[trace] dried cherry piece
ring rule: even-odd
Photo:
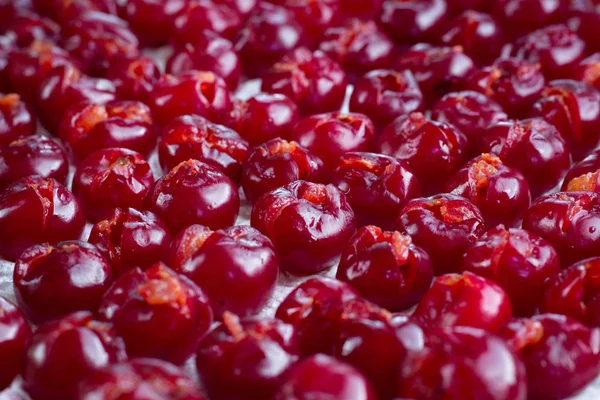
[[[4,360],[0,367],[0,390],[8,387],[16,376],[22,372],[27,348],[31,337],[32,331],[23,313],[11,302],[4,297],[0,297],[0,324],[2,328],[0,335],[0,356]]]
[[[112,60],[110,67],[105,76],[114,83],[118,95],[121,100],[135,100],[144,102],[148,100],[154,86],[159,79],[161,74],[159,69],[155,62],[150,58],[143,56],[137,56],[133,57],[118,57]]]
[[[127,20],[131,28],[146,46],[156,46],[164,44],[171,38],[174,31],[174,20],[189,2],[185,0],[163,0],[158,2],[153,0],[130,0],[119,3],[119,13],[123,18]]]
[[[499,224],[504,224],[510,227],[518,225],[523,215],[530,205],[531,199],[528,182],[520,171],[504,164],[496,155],[484,153],[469,162],[449,179],[445,186],[447,192],[466,198],[479,208],[489,229]]]
[[[498,225],[485,233],[478,240],[465,250],[461,268],[497,283],[505,290],[511,301],[514,313],[523,316],[532,315],[536,311],[542,297],[545,281],[560,272],[560,262],[558,254],[550,242],[527,230],[514,228],[509,229],[502,225]]]
[[[113,323],[116,331],[125,342],[128,354],[132,357],[147,357],[158,358],[178,364],[184,363],[195,350],[202,337],[210,328],[213,316],[208,298],[202,289],[186,278],[177,274],[160,262],[145,271],[135,268],[128,271],[119,277],[104,296],[98,312],[103,319]]]
[[[448,5],[446,0],[421,0],[413,1],[391,0],[384,0],[382,6],[379,21],[383,28],[393,37],[396,42],[403,43],[412,43],[428,41],[432,41],[438,37],[441,27],[448,17]]]
[[[369,72],[356,82],[350,99],[349,108],[352,112],[362,113],[370,117],[378,129],[384,128],[397,117],[416,111],[424,111],[424,101],[423,94],[413,74],[408,70],[401,71],[387,70],[374,70]]]
[[[408,201],[401,211],[396,223],[398,230],[411,236],[414,243],[425,250],[431,257],[433,268],[436,274],[457,270],[464,250],[478,239],[485,232],[484,221],[477,207],[464,198],[450,194],[441,194],[425,198],[418,198]]]
[[[106,219],[99,221],[92,227],[88,242],[96,246],[106,259],[110,261],[116,276],[120,275],[131,268],[138,267],[142,269],[147,269],[157,262],[165,260],[170,246],[171,237],[165,224],[153,213],[149,211],[141,211],[131,208],[124,209],[116,208]]]
[[[164,170],[168,171],[181,163],[190,159],[195,159],[206,163],[218,169],[235,182],[239,182],[242,171],[242,165],[247,159],[250,149],[248,143],[235,131],[225,126],[213,123],[198,115],[186,115],[173,119],[163,130],[158,149],[160,163]]]
[[[150,210],[157,214],[167,225],[172,233],[176,234],[185,228],[193,224],[201,224],[216,230],[234,225],[239,212],[240,201],[237,187],[228,177],[215,168],[197,160],[187,160],[178,165],[156,182],[148,200]]]
[[[359,226],[375,225],[385,229],[393,229],[396,217],[407,200],[420,196],[420,186],[415,176],[405,167],[404,163],[393,157],[372,153],[349,152],[340,157],[331,175],[331,182],[346,194],[347,198],[353,209]]]
[[[15,260],[26,248],[39,243],[46,243],[55,244],[64,240],[77,239],[82,232],[85,224],[85,216],[78,201],[68,189],[54,179],[32,176],[19,179],[0,193],[0,255],[9,260]]]
[[[19,95],[12,93],[8,94],[0,95],[0,146],[5,146],[16,140],[34,135],[37,129],[37,122],[35,116],[28,105],[23,101]]]
[[[429,288],[433,275],[430,259],[425,251],[414,245],[409,237],[394,231],[384,231],[378,227],[371,225],[359,229],[349,242],[341,257],[336,276],[339,280],[347,282],[360,294],[367,299],[391,311],[400,311],[410,308],[418,302]]]
[[[584,191],[595,192],[600,192],[600,182],[598,182],[598,177],[600,173],[600,151],[596,150],[584,159],[573,165],[569,170],[564,178],[561,190],[568,192]]]
[[[226,2],[210,0],[194,0],[186,2],[185,7],[181,10],[173,21],[174,27],[174,31],[172,35],[172,40],[178,45],[182,45],[186,43],[195,43],[205,30],[213,32],[222,37],[229,39],[233,39],[242,26],[243,22],[242,17],[238,11]]]
[[[315,183],[299,180],[266,193],[259,198],[252,211],[251,224],[268,237],[273,242],[283,270],[295,274],[311,274],[327,269],[335,264],[344,247],[356,228],[354,213],[344,194],[334,186]]]

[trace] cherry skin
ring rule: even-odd
[[[433,275],[431,264],[429,257],[422,249],[414,245],[409,237],[403,235],[398,232],[385,231],[375,226],[370,225],[359,229],[349,242],[341,257],[336,276],[339,280],[347,282],[360,294],[367,299],[391,311],[400,311],[410,308],[418,302],[429,288]]]
[[[168,74],[164,75],[159,79],[150,95],[148,102],[152,110],[153,116],[158,126],[163,127],[175,118],[186,114],[197,114],[217,123],[224,121],[232,106],[229,90],[224,80],[212,72],[191,70],[175,76]]]
[[[167,71],[172,74],[177,75],[190,70],[195,70],[210,71],[223,78],[231,90],[235,90],[240,82],[241,74],[241,64],[238,55],[231,42],[212,31],[205,30],[200,32],[191,43],[187,43],[178,49],[172,54],[167,63]]]
[[[167,225],[174,235],[188,226],[195,224],[205,225],[213,229],[218,229],[232,226],[236,220],[239,212],[240,202],[238,191],[235,185],[229,178],[213,167],[209,165],[196,160],[188,160],[178,165],[156,182],[148,200],[150,210],[157,214]]]
[[[570,155],[565,142],[555,126],[538,117],[524,120],[500,122],[487,128],[479,135],[476,146],[477,150],[482,153],[495,153],[506,165],[520,170],[528,181],[532,195],[534,198],[555,186],[569,167],[570,163]]]
[[[578,160],[582,158],[600,142],[600,91],[588,84],[571,80],[557,80],[549,82],[542,93],[542,97],[533,105],[532,116],[541,117],[555,126],[568,144],[574,159]]]
[[[600,327],[600,304],[599,300],[600,286],[598,279],[600,271],[600,259],[596,257],[588,259],[578,262],[550,278],[546,283],[540,305],[541,312],[561,314],[578,320],[591,327]]]
[[[597,52],[582,60],[575,69],[573,73],[574,80],[582,81],[591,85],[600,90],[600,53]]]
[[[371,147],[372,142],[375,137],[375,128],[371,120],[366,115],[355,113],[335,113],[317,114],[300,120],[294,127],[291,138],[300,145],[311,151],[322,160],[326,168],[333,169],[339,157],[348,152],[363,151],[368,151]]]
[[[79,238],[85,224],[85,216],[79,203],[72,193],[61,184],[52,178],[42,178],[33,176],[20,179],[0,193],[0,255],[9,260],[15,260],[27,248],[35,244],[42,243],[56,244],[61,241]]]
[[[73,192],[80,200],[89,219],[96,221],[103,219],[111,213],[114,208],[119,207],[127,208],[129,207],[141,209],[144,205],[147,197],[154,185],[154,179],[149,164],[140,154],[133,151],[120,148],[108,148],[91,153],[78,167],[73,178]]]
[[[34,115],[28,105],[22,101],[19,95],[10,93],[12,94],[0,95],[0,146],[4,146],[9,144],[15,140],[23,138],[35,134],[37,127],[37,123]]]
[[[10,85],[8,79],[8,73],[7,69],[9,57],[11,53],[15,50],[15,46],[13,41],[11,37],[7,35],[0,35],[0,90],[5,92],[9,90]]]
[[[153,59],[143,56],[135,56],[133,57],[118,57],[111,60],[111,65],[105,76],[115,84],[119,99],[124,100],[146,101],[160,77],[160,71]]]
[[[508,229],[502,225],[498,225],[484,234],[464,252],[461,269],[469,271],[499,284],[506,292],[511,301],[514,313],[521,316],[530,316],[535,312],[542,297],[545,281],[560,272],[560,262],[557,252],[548,241],[529,231],[514,228]]]
[[[252,227],[244,226],[236,226],[208,233],[203,226],[193,225],[184,230],[175,238],[171,247],[171,264],[175,271],[185,275],[205,290],[210,299],[215,315],[219,318],[226,310],[241,317],[256,314],[270,297],[274,289],[279,270],[279,262],[272,244],[268,238]],[[189,257],[179,260],[177,254],[187,253]],[[200,228],[200,234],[195,233]]]
[[[523,228],[535,233],[552,243],[559,255],[563,266],[567,266],[580,260],[600,255],[600,238],[595,227],[598,222],[600,206],[600,195],[593,192],[560,192],[541,197],[532,204],[523,219]]]
[[[407,201],[420,195],[420,186],[415,176],[405,167],[404,163],[392,157],[373,153],[349,152],[340,157],[331,175],[331,182],[345,193],[354,211],[359,226],[375,225],[385,229],[393,229],[396,218],[401,209]]]
[[[88,241],[91,244],[95,245],[102,254],[111,264],[114,273],[117,277],[130,269],[136,267],[147,269],[157,262],[166,260],[167,255],[171,241],[171,237],[165,224],[153,213],[149,211],[141,211],[131,208],[124,209],[116,208],[106,219],[99,221],[92,227]]]
[[[189,400],[207,400],[193,380],[181,369],[167,362],[155,359],[145,358],[138,358],[134,360],[114,364],[90,374],[80,383],[76,399],[87,400],[92,400],[99,397],[106,400],[131,399],[140,399],[147,397],[158,400],[166,400],[175,398]]]
[[[462,254],[467,247],[478,239],[485,231],[483,218],[477,207],[467,200],[458,196],[450,194],[441,194],[426,198],[418,198],[408,201],[400,213],[396,225],[399,231],[410,235],[414,243],[425,250],[431,258],[434,271],[438,275],[443,273],[457,270],[459,265]]]
[[[132,357],[147,357],[158,358],[178,364],[184,363],[194,351],[203,335],[207,332],[212,322],[213,315],[205,292],[188,279],[177,274],[160,262],[145,271],[135,268],[128,271],[119,277],[104,296],[98,312],[102,319],[113,323],[118,334],[124,340],[128,354]]]
[[[347,79],[342,67],[319,50],[312,52],[307,48],[301,47],[284,57],[271,68],[262,78],[261,90],[265,92],[285,94],[297,103],[302,113],[307,114],[321,113],[331,111],[338,111],[341,107],[346,93]]]
[[[222,37],[228,39],[233,39],[243,23],[241,15],[236,9],[221,1],[207,0],[196,0],[191,2],[187,2],[185,6],[173,21],[174,29],[172,39],[176,44],[195,43],[205,30],[213,32]]]
[[[210,332],[201,342],[197,352],[196,362],[200,376],[206,384],[208,394],[215,400],[260,399],[272,398],[286,372],[298,358],[298,345],[293,327],[276,319],[260,319],[256,318],[241,320],[233,314],[225,312],[222,325]]]
[[[74,241],[65,241],[53,246],[45,244],[34,245],[23,252],[16,262],[13,278],[15,293],[19,305],[32,320],[37,323],[55,319],[75,311],[84,310],[95,311],[100,303],[103,295],[113,282],[113,274],[112,269],[108,262],[94,246],[84,242]],[[81,280],[81,275],[87,276],[85,280]]]
[[[241,185],[247,200],[254,204],[261,195],[270,191],[298,180],[304,180],[312,182],[322,182],[325,173],[322,161],[311,152],[293,141],[287,141],[279,138],[275,138],[255,148],[242,167]]]
[[[115,0],[76,0],[65,2],[61,0],[34,0],[37,9],[41,14],[46,15],[55,20],[61,25],[65,25],[70,21],[76,18],[85,12],[90,11],[99,11],[108,14],[117,15],[117,5]]]
[[[31,175],[35,175],[45,178],[55,178],[58,182],[65,183],[69,169],[69,164],[67,155],[63,149],[54,141],[43,136],[34,135],[15,140],[0,148],[0,165],[4,165],[0,169],[0,190],[4,189],[12,183],[20,179]]]
[[[420,111],[408,115],[399,117],[392,122],[377,139],[377,148],[382,154],[394,157],[406,162],[409,169],[417,178],[424,193],[438,192],[445,180],[467,160],[467,139],[464,134],[452,126],[444,123],[428,120]]]
[[[19,10],[6,27],[3,32],[13,40],[18,47],[25,47],[37,40],[42,40],[55,41],[59,38],[61,29],[59,25],[52,20],[24,10]]]
[[[308,400],[317,396],[321,398],[333,398],[341,400],[374,400],[376,396],[368,380],[355,368],[344,362],[322,354],[318,354],[304,359],[295,365],[282,383],[274,399],[279,400]]]
[[[485,153],[470,161],[462,168],[457,171],[448,181],[445,186],[447,192],[466,198],[479,208],[489,229],[499,224],[504,224],[510,227],[518,224],[530,204],[531,200],[528,182],[519,170],[505,165],[496,155]]]
[[[159,158],[163,170],[167,171],[190,159],[195,159],[206,163],[218,169],[235,182],[239,182],[242,171],[242,163],[247,159],[249,151],[249,145],[237,132],[225,126],[213,123],[204,118],[197,115],[184,115],[173,120],[164,128],[158,148]]]
[[[273,242],[283,270],[295,274],[309,274],[321,271],[333,266],[356,227],[354,213],[345,196],[341,191],[332,185],[325,185],[299,180],[266,193],[259,198],[252,211],[251,225],[267,236]],[[317,226],[314,221],[319,221]]]
[[[231,121],[226,124],[235,130],[254,147],[276,138],[287,139],[290,137],[294,126],[299,119],[299,113],[297,105],[288,96],[281,94],[260,93],[245,101],[237,101],[234,103],[233,110],[230,116]]]
[[[292,14],[294,19],[299,23],[303,30],[306,41],[312,47],[322,41],[324,32],[329,28],[334,27],[339,25],[339,19],[344,3],[340,0],[270,0],[272,3],[280,5],[289,10]]]
[[[61,319],[47,323],[38,328],[32,338],[27,352],[25,369],[23,375],[25,389],[35,398],[40,398],[52,400],[67,400],[76,399],[77,386],[82,379],[115,362],[123,361],[126,357],[123,342],[116,334],[111,324],[94,320],[93,315],[89,312],[83,311],[68,315]]]
[[[561,190],[569,192],[578,191],[600,192],[600,183],[598,180],[598,176],[600,173],[600,151],[596,150],[584,159],[573,165],[569,170],[564,178]]]
[[[123,18],[127,20],[131,28],[146,46],[158,46],[166,43],[172,35],[174,30],[173,20],[184,8],[187,3],[185,0],[166,0],[158,2],[151,0],[133,0],[125,2],[121,2],[119,13]]]
[[[600,331],[596,329],[591,329],[568,317],[555,314],[541,314],[528,319],[517,320],[508,324],[501,333],[508,343],[519,355],[527,368],[528,394],[531,398],[555,400],[571,397],[594,380],[600,371],[600,351],[597,344],[600,339]],[[560,353],[560,357],[554,356]]]
[[[385,30],[393,37],[396,42],[403,43],[415,43],[437,38],[440,28],[448,17],[448,1],[444,0],[422,0],[406,2],[405,1],[385,0],[382,5],[381,13],[379,17],[379,21]]]
[[[349,108],[352,112],[362,113],[371,118],[377,128],[382,129],[399,116],[408,114],[415,111],[424,111],[424,105],[423,94],[411,71],[373,70],[357,81],[350,99]]]
[[[113,147],[118,147],[132,150],[147,155],[152,151],[156,143],[157,133],[154,127],[149,107],[139,101],[111,101],[104,105],[85,102],[78,103],[67,110],[59,129],[59,136],[72,150],[75,156],[80,160],[84,159],[97,150]]]
[[[4,361],[0,369],[0,390],[8,387],[16,376],[22,372],[27,348],[31,337],[32,331],[24,315],[14,304],[3,297],[0,297],[0,355]]]
[[[501,21],[504,27],[507,27],[506,34],[514,38],[543,27],[555,22],[562,18],[567,10],[568,1],[562,0],[555,1],[537,0],[494,0],[490,2],[492,11]]]

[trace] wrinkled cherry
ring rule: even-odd
[[[589,156],[575,164],[571,167],[564,178],[561,190],[569,192],[582,191],[596,192],[600,193],[600,183],[598,180],[600,173],[600,151],[596,150],[589,155]]]
[[[384,0],[379,18],[382,25],[394,39],[398,43],[414,43],[432,40],[438,36],[441,27],[448,17],[448,5],[446,0],[421,0],[413,1],[391,0]]]
[[[3,297],[0,297],[0,356],[3,360],[0,370],[0,390],[8,387],[16,376],[21,373],[23,368],[27,347],[29,343],[32,331],[23,313],[12,303]]]
[[[117,93],[121,100],[135,100],[144,102],[148,100],[149,96],[160,77],[160,70],[154,61],[150,58],[143,56],[137,56],[135,57],[124,57],[113,59],[109,69],[106,74],[107,79],[111,80],[116,87]]]
[[[131,28],[145,45],[150,46],[156,46],[164,44],[171,38],[174,30],[174,19],[184,8],[188,1],[184,0],[163,0],[158,2],[153,0],[129,0],[125,2],[120,1],[120,14],[128,21]]]
[[[112,265],[115,275],[119,276],[127,270],[136,267],[146,269],[157,262],[166,260],[171,238],[166,226],[156,215],[149,211],[141,211],[131,208],[125,209],[117,208],[105,219],[97,222],[92,228],[88,241],[95,246]]]
[[[135,268],[128,271],[115,281],[112,287],[105,294],[99,309],[99,314],[104,319],[113,323],[117,334],[124,339],[129,357],[150,357],[162,359],[181,365],[195,350],[201,338],[208,330],[212,322],[212,313],[207,295],[190,280],[173,272],[162,263],[158,263],[145,271]]]
[[[185,7],[181,10],[173,21],[174,27],[174,31],[172,37],[176,44],[195,43],[205,30],[213,32],[222,37],[229,39],[233,39],[243,24],[242,18],[239,12],[223,1],[205,0],[187,1]]]
[[[354,232],[356,225],[354,213],[344,194],[333,185],[326,185],[299,180],[264,194],[258,200],[252,211],[251,224],[272,240],[283,270],[296,274],[312,274],[326,269],[334,265],[347,242]]]
[[[10,94],[0,95],[0,146],[5,146],[16,140],[35,134],[37,129],[37,122],[35,117],[30,108],[26,103],[22,101],[19,95],[12,93]]]

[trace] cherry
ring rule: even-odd
[[[536,310],[541,299],[545,281],[560,271],[560,263],[558,255],[553,246],[546,240],[527,230],[514,228],[508,229],[502,225],[498,225],[481,236],[478,240],[465,250],[462,262],[462,269],[498,283],[506,292],[511,301],[515,314],[525,316],[532,315]]]
[[[231,121],[227,123],[253,146],[257,146],[270,140],[278,138],[287,139],[291,136],[292,129],[299,119],[299,114],[297,104],[284,94],[276,94],[260,93],[245,101],[236,101],[233,106],[233,110],[230,116]]]
[[[600,286],[598,282],[598,278],[600,269],[600,259],[596,257],[588,259],[578,262],[550,278],[546,283],[540,304],[540,308],[542,312],[561,314],[574,318],[592,327],[596,327],[600,326],[600,304],[599,300]]]
[[[85,223],[85,217],[79,203],[69,190],[52,178],[44,178],[32,176],[23,178],[13,183],[0,194],[0,255],[9,260],[15,260],[27,248],[35,244],[47,242],[54,245],[62,240],[77,239],[83,230]]]
[[[307,48],[300,47],[289,54],[276,63],[272,67],[262,78],[262,91],[270,93],[280,93],[288,96],[297,103],[302,113],[309,114],[320,113],[339,110],[345,97],[347,82],[345,73],[341,66],[319,50],[312,52]]]
[[[92,400],[99,397],[106,400],[153,398],[157,400],[177,399],[194,400],[207,400],[193,380],[181,369],[167,362],[155,359],[148,359],[139,358],[134,360],[113,364],[105,368],[90,374],[80,383],[77,398],[83,400]]]
[[[76,157],[80,160],[84,159],[97,150],[113,147],[119,147],[139,152],[143,154],[149,154],[156,144],[157,133],[154,127],[149,107],[139,101],[111,101],[105,104],[96,104],[89,102],[81,102],[68,109],[64,116],[58,132],[61,139],[68,144]]]
[[[576,80],[585,82],[593,86],[597,89],[600,89],[600,53],[594,53],[580,62],[573,72],[573,76]]]
[[[458,196],[450,194],[440,194],[426,198],[419,198],[408,201],[400,213],[396,224],[399,231],[410,235],[414,243],[425,250],[431,258],[433,269],[436,274],[457,270],[464,250],[478,239],[484,232],[484,221],[477,207],[467,200]]]
[[[266,193],[259,198],[252,211],[251,224],[268,237],[273,242],[283,270],[295,274],[311,274],[330,268],[335,264],[344,247],[354,232],[356,225],[354,213],[344,194],[334,186],[314,183],[299,180]]]
[[[343,19],[347,19],[356,18],[365,21],[376,19],[377,16],[381,10],[381,6],[384,0],[373,0],[369,1],[357,0],[344,0],[343,5],[340,9]]]
[[[461,165],[466,161],[467,153],[467,137],[453,126],[444,123],[428,120],[421,112],[415,112],[408,115],[399,117],[392,122],[377,139],[377,148],[382,154],[394,157],[406,162],[408,167],[415,175],[425,193],[437,192],[449,176]]]
[[[370,117],[378,129],[383,129],[397,117],[408,114],[414,111],[424,111],[424,101],[422,92],[412,73],[407,70],[402,71],[386,70],[373,70],[357,81],[350,98],[349,109],[354,112],[362,113]]]
[[[126,209],[116,208],[106,219],[99,221],[93,226],[88,240],[90,244],[95,245],[105,258],[110,261],[114,272],[117,276],[132,268],[137,267],[145,270],[157,262],[165,260],[168,252],[171,237],[165,224],[156,215],[149,211],[141,211],[131,208]]]
[[[368,380],[355,368],[344,362],[322,354],[318,354],[302,360],[293,367],[283,382],[274,398],[276,400],[309,400],[313,398],[333,398],[341,400],[374,400],[376,396]]]
[[[233,47],[233,43],[211,31],[204,30],[195,35],[194,39],[191,43],[187,43],[179,48],[172,54],[167,63],[167,71],[172,74],[177,75],[190,70],[197,70],[210,71],[223,78],[231,90],[235,90],[240,82],[241,72],[241,65],[238,54]]]
[[[117,337],[111,325],[106,323],[94,320],[91,313],[83,311],[68,315],[61,319],[44,324],[37,329],[32,338],[27,352],[25,369],[23,374],[25,390],[35,398],[57,400],[75,399],[78,385],[81,380],[92,373],[113,363],[124,360],[126,356],[122,340]]]
[[[228,4],[222,1],[206,0],[195,0],[187,2],[185,6],[173,21],[174,27],[174,31],[172,37],[176,44],[195,43],[197,39],[206,30],[213,32],[227,39],[233,39],[243,24],[242,18],[239,12]]]
[[[565,316],[553,314],[541,314],[528,319],[516,320],[508,324],[501,333],[511,347],[519,354],[527,369],[528,395],[532,398],[554,400],[569,398],[594,380],[600,371],[600,350],[598,346],[600,330],[588,328],[576,321]]]
[[[11,85],[9,84],[7,67],[10,54],[16,50],[14,42],[12,38],[7,35],[0,35],[0,91],[8,91]],[[0,24],[2,21],[3,15],[0,19]],[[0,3],[0,7],[2,6]]]
[[[432,109],[432,119],[453,126],[466,135],[470,142],[474,142],[482,130],[498,122],[505,121],[509,118],[500,105],[484,94],[472,91],[461,91],[457,92],[448,93],[435,103]]]
[[[488,228],[501,224],[509,226],[516,226],[529,206],[531,199],[528,182],[519,170],[505,165],[496,155],[484,153],[470,161],[462,168],[457,171],[448,181],[445,186],[447,192],[466,198],[479,208]]]
[[[32,0],[0,0],[0,26],[4,27],[8,25],[15,16],[20,12],[34,12],[34,5]]]
[[[375,128],[372,122],[366,115],[355,113],[334,113],[317,114],[300,120],[294,127],[291,138],[302,146],[311,151],[323,161],[326,168],[333,169],[339,157],[348,152],[361,151],[368,151],[375,136]]]
[[[244,226],[236,226],[212,232],[206,228],[196,225],[192,225],[181,232],[173,241],[169,258],[174,270],[185,275],[205,290],[210,299],[215,314],[219,317],[226,311],[242,316],[256,314],[270,297],[274,289],[279,270],[279,263],[272,244],[268,238],[252,227]]]
[[[404,163],[395,158],[379,154],[371,153],[349,152],[340,157],[331,175],[331,182],[345,193],[354,211],[359,226],[374,225],[387,229],[392,229],[396,218],[404,204],[409,200],[420,195],[420,186],[414,175],[405,167]]]
[[[429,257],[422,249],[414,245],[409,237],[403,235],[398,232],[384,231],[380,228],[370,225],[362,228],[351,238],[341,257],[336,277],[341,280],[349,283],[360,294],[367,299],[391,311],[401,311],[411,307],[417,303],[429,288],[433,275],[431,264]]]
[[[419,0],[413,1],[391,0],[384,0],[382,6],[381,12],[379,20],[384,29],[393,37],[396,42],[405,43],[413,43],[435,39],[439,33],[440,28],[448,17],[448,5],[446,0]]]
[[[150,210],[156,213],[167,224],[173,235],[193,224],[201,224],[214,229],[224,228],[233,225],[239,213],[240,201],[237,188],[233,182],[214,167],[196,160],[188,160],[176,166],[167,174],[157,181],[149,197]]]
[[[0,189],[4,189],[12,183],[20,179],[31,175],[35,175],[45,178],[53,178],[62,183],[66,181],[67,176],[69,169],[69,165],[66,153],[56,142],[43,136],[34,135],[15,140],[0,148]]]
[[[54,42],[59,38],[61,29],[60,26],[50,19],[42,17],[34,13],[20,9],[3,30],[14,41],[17,46],[22,47],[28,46],[33,42],[37,40],[45,40]]]
[[[12,303],[3,297],[0,297],[0,325],[2,328],[0,334],[0,355],[4,361],[0,369],[0,390],[8,387],[16,376],[22,372],[27,347],[29,343],[32,331],[22,312]]]
[[[598,180],[598,176],[600,173],[600,153],[597,149],[588,156],[571,167],[564,178],[561,190],[569,192],[580,191],[600,192],[600,186]]]
[[[227,4],[232,8],[238,12],[244,21],[246,21],[251,13],[260,3],[258,0],[221,0],[221,2]]]
[[[277,61],[294,49],[305,44],[304,32],[302,26],[296,21],[292,12],[286,8],[264,1],[260,1],[251,14],[245,26],[241,31],[236,42],[236,48],[239,53],[245,73],[251,77],[262,76]]]
[[[540,65],[529,61],[512,58],[498,60],[492,64],[475,71],[467,78],[466,87],[471,90],[480,92],[490,99],[496,101],[509,116],[515,118],[526,117],[529,113],[532,105],[538,98],[545,86],[545,79],[540,69]]]
[[[121,207],[143,208],[147,197],[154,185],[154,179],[149,164],[140,154],[133,151],[120,148],[108,148],[91,153],[78,167],[73,180],[73,192],[80,200],[89,219],[96,221],[103,219],[111,213],[114,208]]]
[[[339,0],[268,0],[272,3],[283,6],[291,12],[294,18],[301,26],[308,44],[312,45],[320,42],[323,38],[323,34],[327,29],[338,25],[339,16],[342,10],[343,1]]]
[[[34,0],[37,10],[55,20],[61,25],[65,25],[85,12],[92,11],[98,11],[109,14],[116,15],[117,13],[117,5],[115,0],[74,0],[70,1],[58,0]]]
[[[542,117],[556,127],[567,143],[575,159],[581,159],[600,142],[600,91],[588,84],[571,80],[557,80],[549,82],[542,93],[542,97],[533,105],[532,115]]]
[[[452,47],[434,47],[427,44],[417,44],[398,56],[395,62],[395,69],[400,70],[406,69],[411,71],[414,75],[423,93],[426,103],[430,105],[434,104],[436,100],[449,92],[463,89],[466,80],[469,75],[474,69],[474,62],[471,57],[464,53],[462,48],[458,46]],[[446,1],[444,0],[434,0],[437,1]],[[406,2],[400,1],[401,4]]]
[[[298,358],[298,345],[293,327],[276,319],[260,319],[256,318],[240,320],[236,315],[226,312],[223,316],[223,324],[212,331],[202,340],[198,349],[196,361],[199,374],[205,383],[208,394],[215,400],[224,399],[230,400],[243,399],[268,399],[273,397],[285,373]]]
[[[129,355],[133,357],[149,357],[158,358],[181,365],[193,353],[201,338],[208,330],[212,322],[212,312],[209,305],[209,299],[203,291],[187,278],[178,275],[160,262],[145,271],[135,268],[123,273],[105,294],[99,309],[99,314],[104,320],[112,322],[118,335],[123,338]]]
[[[154,61],[150,58],[143,56],[136,56],[132,57],[119,57],[112,59],[110,67],[105,76],[115,84],[119,99],[128,100],[147,101],[156,83],[160,77],[160,70]]]
[[[152,110],[154,119],[159,126],[163,127],[176,117],[188,114],[197,114],[217,123],[222,122],[231,110],[232,104],[229,90],[224,80],[212,72],[191,70],[176,76],[168,74],[164,75],[159,79],[149,97],[149,104]]]
[[[74,66],[70,65],[61,65],[48,72],[40,85],[38,102],[39,116],[43,124],[51,133],[56,134],[59,126],[68,108],[81,102],[88,101],[95,104],[105,104],[116,99],[116,89],[112,82],[106,79],[92,78],[82,74],[80,70]]]
[[[341,65],[351,78],[359,77],[372,70],[390,68],[392,63],[395,52],[394,44],[387,34],[382,31],[374,21],[361,21],[357,19],[351,19],[343,25],[329,28],[324,33],[319,45],[319,49],[332,59]]]
[[[22,101],[19,95],[12,93],[10,94],[0,95],[0,145],[5,146],[18,139],[30,136],[35,134],[37,127],[37,123],[35,117],[30,108],[26,103]]]
[[[440,399],[456,400],[464,398],[465,393],[470,393],[473,398],[507,400],[527,400],[527,386],[526,373],[523,363],[501,339],[482,330],[468,327],[456,327],[454,328],[434,331],[426,336],[426,342],[409,357],[399,370],[398,388],[396,394],[396,398],[415,398],[427,400]]]
[[[600,195],[593,192],[560,192],[538,198],[530,207],[523,218],[523,228],[533,232],[549,241],[556,249],[560,257],[563,266],[567,266],[580,260],[600,255],[600,236],[595,224],[600,223]]]
[[[83,70],[95,75],[101,75],[111,68],[110,62],[114,57],[133,57],[139,54],[139,45],[137,37],[129,28],[127,23],[116,16],[96,11],[87,11],[77,16],[66,24],[62,30],[62,47],[82,62]]]
[[[494,0],[490,2],[492,11],[502,22],[503,26],[507,28],[506,33],[513,38],[519,37],[524,34],[556,22],[565,15],[568,8],[568,0],[562,0],[550,1],[544,0]]]
[[[239,182],[242,171],[242,164],[247,158],[250,150],[247,142],[238,135],[238,133],[227,127],[213,123],[204,118],[197,115],[184,115],[173,120],[164,128],[158,148],[159,158],[164,171],[168,171],[182,162],[192,159],[200,160],[218,169],[235,182]]]
[[[574,5],[571,7],[577,7],[579,4],[580,9],[575,9],[570,12],[570,18],[566,21],[567,25],[581,37],[586,43],[588,51],[596,51],[600,50],[600,46],[597,42],[596,38],[598,37],[600,20],[598,4],[590,4],[584,0],[579,0],[577,1],[573,1]]]
[[[151,0],[131,0],[124,2],[120,2],[120,14],[128,21],[131,28],[145,45],[150,46],[156,46],[164,44],[171,38],[174,31],[174,19],[184,8],[188,2],[184,0],[165,0],[158,2]]]
[[[524,120],[500,122],[491,126],[480,133],[476,146],[478,151],[482,153],[494,153],[508,166],[519,169],[523,174],[529,183],[531,192],[534,198],[555,186],[569,167],[570,163],[570,155],[565,142],[559,131],[552,125],[541,118],[533,118]]]
[[[35,245],[25,250],[17,260],[14,271],[14,284],[15,294],[19,305],[34,322],[41,322],[56,319],[72,312],[82,310],[96,311],[105,292],[113,282],[113,275],[111,267],[101,254],[94,246],[84,242],[74,241],[65,241],[54,246],[46,244]]]

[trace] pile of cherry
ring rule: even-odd
[[[14,264],[13,286],[17,305],[0,297],[0,398],[5,399],[44,399],[383,400],[528,400],[564,399],[582,390],[600,374],[600,4],[591,0],[0,0],[0,145],[0,258]],[[304,277],[269,318],[264,310],[281,276]],[[164,72],[141,50],[170,44],[172,51]],[[240,82],[260,77],[262,93],[243,99],[235,95]],[[250,226],[235,225],[244,200],[252,205]],[[182,367],[190,358],[195,361],[192,373]]]

